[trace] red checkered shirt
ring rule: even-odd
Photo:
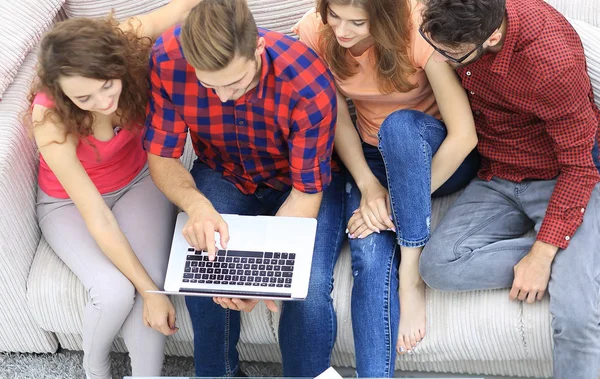
[[[189,129],[195,151],[200,160],[221,173],[244,194],[253,194],[260,183],[279,190],[286,190],[292,186],[301,192],[314,193],[324,190],[331,181],[331,159],[337,111],[336,95],[333,77],[319,57],[303,43],[279,33],[261,29],[258,34],[266,40],[266,47],[262,57],[262,67],[258,86],[237,100],[223,103],[212,89],[207,89],[200,84],[193,69],[184,58],[179,40],[180,26],[164,32],[154,45],[150,62],[150,76],[151,94],[148,106],[144,142],[145,149],[153,154],[165,157],[179,158],[182,154]]]
[[[591,156],[599,134],[600,112],[595,105],[582,45],[578,36],[566,19],[542,0],[506,0],[508,27],[504,44],[499,54],[485,54],[482,59],[457,70],[468,93],[474,114],[479,140],[478,149],[483,157],[479,178],[490,181],[494,176],[512,181],[558,179],[548,205],[537,239],[564,249],[581,223],[594,186],[600,181],[600,176]]]

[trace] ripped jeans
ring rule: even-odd
[[[429,222],[431,213],[431,159],[446,136],[446,128],[442,122],[424,113],[410,110],[393,112],[383,123],[379,132],[379,147],[363,144],[363,151],[369,167],[384,187],[388,188],[390,194],[397,234],[390,232],[375,233],[363,239],[350,239],[354,282],[351,299],[352,319],[358,377],[392,377],[394,373],[395,349],[399,323],[398,272],[400,257],[398,245],[413,247],[423,246],[429,238],[430,230]],[[478,170],[479,156],[475,152],[468,156],[452,177],[432,195],[441,196],[455,192],[468,184]],[[350,219],[352,212],[360,206],[361,194],[352,177],[348,175],[346,190],[346,220]]]

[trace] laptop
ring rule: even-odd
[[[313,218],[279,217],[271,216],[246,216],[226,214],[221,215],[228,225],[230,237],[226,250],[221,247],[218,233],[214,233],[218,248],[214,262],[209,261],[207,252],[197,250],[189,245],[183,236],[182,230],[188,219],[187,213],[181,212],[177,218],[164,287],[164,291],[150,291],[174,295],[289,300],[303,300],[307,296],[317,224],[317,220]]]

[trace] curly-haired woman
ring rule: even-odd
[[[146,164],[146,155],[141,144],[141,133],[147,100],[147,66],[152,42],[164,30],[183,19],[187,12],[200,0],[174,0],[166,6],[150,14],[134,17],[121,24],[112,19],[72,19],[59,23],[43,37],[38,62],[38,80],[31,94],[31,110],[26,117],[40,152],[37,212],[40,227],[45,238],[53,249],[83,283],[89,298],[84,311],[83,330],[84,369],[88,378],[111,378],[109,352],[119,330],[129,351],[134,376],[159,376],[163,366],[165,336],[176,332],[174,307],[166,295],[146,293],[163,285],[174,222],[175,208],[152,183]]]

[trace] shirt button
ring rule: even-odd
[[[570,236],[566,236],[565,239],[567,241],[569,241],[571,237]]]
[[[467,76],[471,76],[472,75],[471,71],[467,71],[466,74]]]
[[[474,91],[470,91],[470,94],[473,95],[476,93]]]
[[[241,120],[239,121],[238,122],[239,125],[244,125],[244,121]]]
[[[585,212],[585,208],[581,208],[581,213],[584,213]]]
[[[482,113],[480,111],[476,111],[474,112],[476,115],[480,115]]]

